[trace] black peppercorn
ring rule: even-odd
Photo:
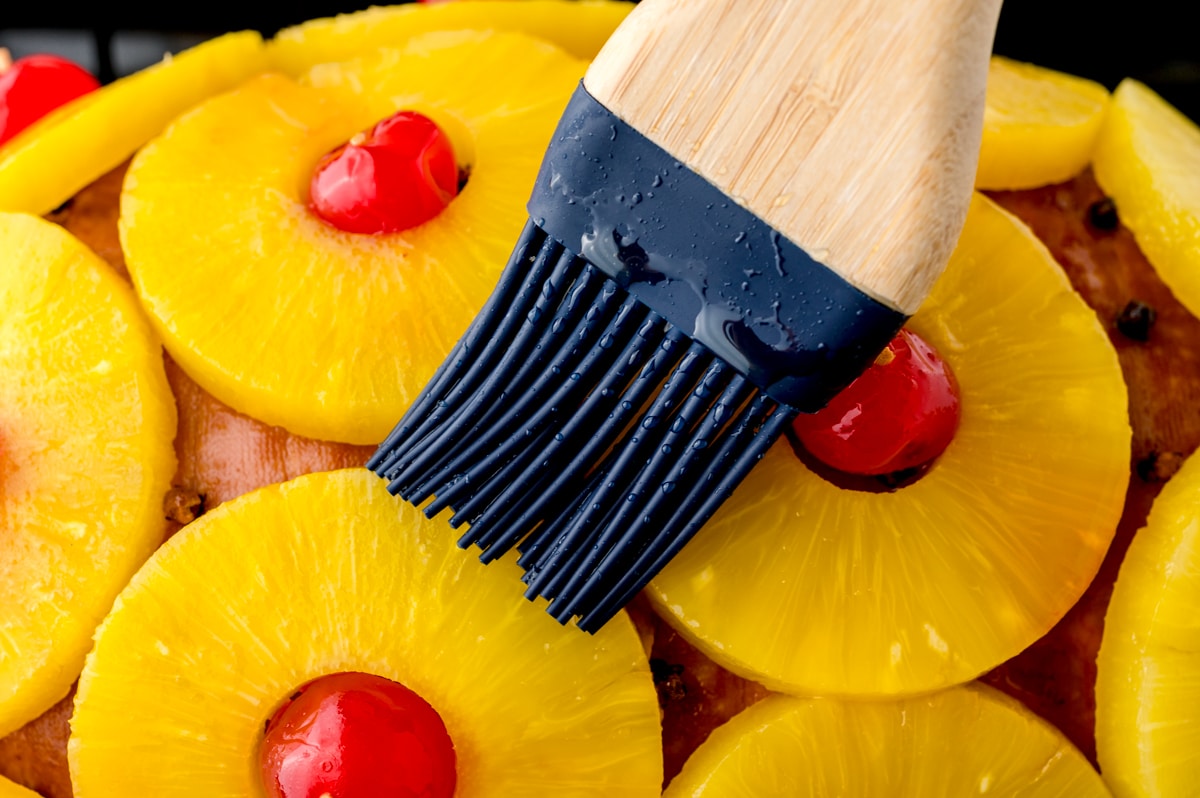
[[[1152,328],[1156,320],[1156,312],[1152,306],[1138,300],[1130,300],[1116,317],[1115,324],[1118,330],[1126,337],[1132,340],[1144,342],[1148,340]]]
[[[1119,219],[1115,203],[1111,198],[1106,197],[1090,205],[1088,212],[1088,220],[1093,228],[1107,232],[1116,230],[1119,225]]]
[[[687,686],[683,678],[684,666],[653,657],[650,661],[651,672],[662,703],[670,701],[679,701],[685,698],[688,693]]]

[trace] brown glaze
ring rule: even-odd
[[[1106,230],[1089,222],[1089,208],[1104,197],[1089,173],[1069,183],[1030,191],[996,193],[992,197],[1025,221],[1046,244],[1112,336],[1129,388],[1134,473],[1115,542],[1089,591],[1057,626],[1023,653],[984,676],[984,680],[1013,695],[1059,727],[1094,761],[1093,723],[1095,663],[1105,611],[1120,560],[1163,483],[1200,441],[1200,417],[1185,410],[1200,405],[1200,322],[1183,309],[1148,266],[1126,229]],[[170,532],[212,507],[247,491],[313,471],[360,465],[371,449],[304,439],[241,415],[204,392],[167,357],[166,371],[180,409],[176,449],[181,465],[163,505]],[[766,689],[720,668],[685,641],[640,600],[630,609],[649,651],[663,712],[665,778],[669,781],[714,728],[769,693]],[[71,697],[0,742],[0,773],[51,798],[71,798],[65,758]],[[76,234],[123,274],[127,275],[116,232],[117,199],[124,170],[123,166],[82,191],[70,204],[48,216]],[[1154,309],[1155,323],[1138,318],[1134,338],[1119,331],[1117,320],[1133,299]]]
[[[47,215],[47,219],[62,226],[86,244],[124,277],[129,277],[120,243],[116,222],[119,209],[119,198],[128,162],[114,169],[83,189],[64,205]]]
[[[48,798],[73,798],[68,768],[66,744],[69,736],[69,721],[73,707],[74,691],[73,686],[71,692],[45,713],[10,735],[0,739],[0,775],[29,788]]]
[[[290,434],[282,428],[269,426],[233,410],[198,387],[174,362],[166,358],[167,376],[177,401],[179,417],[176,445],[179,467],[174,483],[176,487],[200,495],[207,510],[256,488],[291,479],[310,472],[362,466],[373,451],[371,447],[317,441]]]
[[[631,614],[640,628],[652,635],[650,662],[662,712],[663,732],[664,786],[677,774],[692,752],[720,725],[770,693],[765,687],[735,675],[710,660],[656,615],[644,597],[639,597],[630,607]]]

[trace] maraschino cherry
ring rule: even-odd
[[[27,127],[56,108],[98,88],[100,84],[90,73],[72,62],[54,55],[30,55],[13,62],[7,50],[0,48],[0,146]]]
[[[935,460],[951,442],[960,420],[960,398],[957,384],[948,365],[927,342],[908,330],[901,330],[873,364],[824,408],[813,414],[800,414],[793,424],[793,432],[808,452],[829,467],[855,475],[884,475],[916,468]]]
[[[447,135],[428,117],[412,111],[400,111],[354,137],[322,158],[314,171],[310,186],[310,207],[324,221],[344,231],[369,234],[398,232],[422,224],[439,214],[457,194],[459,174],[452,145]]]
[[[300,688],[270,719],[260,750],[260,769],[268,797],[277,798],[452,798],[456,783],[456,757],[452,741],[440,716],[424,699],[401,684],[379,676],[351,671],[321,677]]]

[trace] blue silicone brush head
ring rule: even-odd
[[[622,608],[698,531],[799,413],[818,409],[862,372],[893,337],[945,266],[966,215],[978,155],[990,48],[1000,0],[645,0],[608,40],[568,105],[541,166],[528,207],[530,218],[492,297],[424,391],[368,464],[395,492],[433,516],[449,508],[462,547],[477,546],[485,563],[517,549],[529,598],[546,597],[553,617],[594,632]]]
[[[479,546],[486,563],[518,547],[529,598],[547,597],[553,617],[593,632],[622,608],[702,526],[799,412],[817,410],[867,366],[902,325],[906,316],[856,289],[606,109],[581,86],[565,112],[528,203],[531,217],[489,302],[424,391],[368,464],[394,492],[434,516],[449,507],[452,527],[468,526],[458,543]]]

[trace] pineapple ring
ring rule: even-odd
[[[384,483],[363,468],[310,475],[256,491],[217,507],[165,544],[131,582],[100,629],[79,686],[69,748],[72,781],[77,798],[104,796],[261,796],[256,751],[267,719],[295,687],[327,673],[361,670],[398,681],[421,695],[439,712],[454,742],[458,761],[457,796],[659,796],[662,776],[660,713],[646,655],[629,617],[623,614],[594,637],[561,626],[511,590],[520,570],[510,560],[484,568],[457,549],[440,520],[428,521],[418,510],[387,494]],[[128,752],[138,753],[138,767],[129,767]]]
[[[73,196],[80,190],[126,160],[145,142],[162,131],[175,116],[207,97],[231,88],[267,66],[266,49],[259,34],[249,31],[228,34],[202,44],[75,100],[44,117],[0,148],[0,210],[47,214]]]
[[[1093,164],[1097,182],[1115,200],[1122,223],[1131,231],[1140,249],[1180,302],[1194,315],[1200,314],[1200,204],[1200,127],[1140,82],[1127,78],[1116,89],[1098,139]]]
[[[1121,515],[1129,471],[1131,437],[1125,388],[1115,352],[1096,319],[1032,232],[987,199],[977,195],[948,269],[909,326],[938,349],[955,372],[962,395],[962,421],[953,442],[923,478],[890,494],[841,490],[807,469],[784,440],[775,446],[707,526],[652,583],[650,593],[662,613],[683,635],[728,669],[780,691],[819,695],[895,695],[925,692],[967,681],[1018,653],[1051,628],[1079,598],[1098,569]]]
[[[381,51],[369,60],[315,67],[304,86],[282,76],[264,76],[198,107],[145,147],[130,167],[121,201],[120,235],[133,281],[171,355],[202,388],[242,413],[306,437],[358,444],[378,443],[423,387],[491,291],[527,218],[525,204],[549,138],[586,65],[541,41],[516,33],[455,32],[414,37],[404,50]],[[456,199],[432,221],[401,233],[375,236],[346,233],[327,225],[307,209],[307,188],[313,164],[327,151],[399,108],[415,109],[438,121],[472,165],[470,181]],[[212,158],[213,141],[221,142],[221,159]]]
[[[0,738],[27,723],[65,696],[83,664],[94,631],[127,581],[159,543],[165,530],[161,504],[174,472],[175,405],[165,375],[161,347],[140,312],[132,291],[108,266],[65,230],[30,215],[0,213],[0,252],[5,262],[0,270],[0,609]]]
[[[1168,796],[1193,794],[1200,765],[1200,727],[1197,723],[1197,709],[1200,705],[1200,534],[1200,455],[1193,454],[1156,499],[1145,527],[1137,533],[1122,563],[1105,619],[1103,639],[1097,660],[1096,705],[1096,735],[1098,755],[1107,781],[1117,796]]]
[[[990,63],[981,148],[975,184],[978,189],[1019,189],[1043,186],[1065,181],[1082,172],[1090,161],[1108,103],[1108,91],[1100,84],[1078,77],[993,55]]]
[[[718,729],[695,751],[662,798],[805,796],[950,796],[987,795],[1053,798],[1109,795],[1099,775],[1062,734],[1014,700],[981,685],[965,685],[927,697],[877,703],[771,696],[746,710]]]
[[[435,31],[467,29],[523,32],[549,42],[579,58],[591,59],[633,8],[633,3],[610,0],[456,0],[456,2],[433,5],[412,4],[372,8],[331,18],[315,19],[282,30],[267,44],[272,64],[289,74],[299,75],[316,64],[349,60],[378,48],[394,47],[411,37]]]

